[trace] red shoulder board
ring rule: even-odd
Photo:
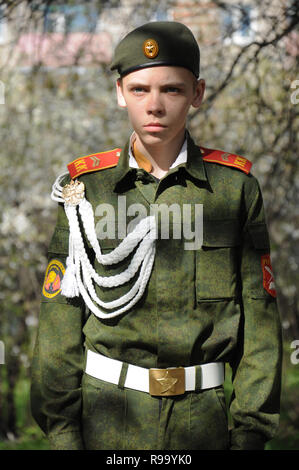
[[[203,154],[203,160],[209,162],[213,162],[228,166],[237,168],[243,171],[247,174],[249,173],[252,165],[250,161],[243,157],[238,155],[232,154],[219,150],[210,149],[202,147],[200,147]]]
[[[89,155],[80,157],[67,165],[71,178],[73,179],[83,174],[100,170],[116,166],[118,162],[121,150],[122,149],[117,148],[112,150]]]

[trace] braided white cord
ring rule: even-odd
[[[149,245],[149,249],[143,260],[139,276],[136,282],[129,292],[114,301],[106,302],[101,301],[96,294],[92,281],[92,276],[89,268],[91,267],[91,271],[96,274],[86,257],[82,258],[77,245],[76,250],[77,255],[76,257],[77,279],[80,292],[90,310],[97,316],[101,318],[112,318],[124,312],[137,302],[143,294],[150,276],[155,255],[155,246],[153,243],[152,238],[156,235],[153,233],[149,233],[145,238]],[[107,313],[100,310],[93,302],[90,297],[99,305],[107,309],[115,308],[129,301],[127,305],[111,313]],[[80,267],[82,268],[82,272],[84,284],[83,283],[81,277]],[[111,279],[115,276],[113,276],[105,279]],[[122,275],[117,275],[114,277],[121,276]]]
[[[150,276],[154,260],[155,254],[155,248],[156,247],[152,246],[151,251],[148,255],[148,261],[146,258],[144,261],[141,268],[140,277],[141,281],[139,285],[137,281],[131,290],[135,292],[137,286],[139,290],[133,299],[129,303],[123,307],[115,311],[110,313],[106,313],[102,311],[94,304],[84,286],[80,278],[80,266],[77,265],[77,277],[79,289],[82,296],[85,302],[88,307],[97,317],[105,319],[114,317],[119,315],[130,309],[142,296],[146,287],[148,280]],[[92,296],[99,300],[94,292]],[[105,304],[110,304],[111,307],[112,302],[108,302]],[[124,296],[120,299],[122,299],[126,296]]]
[[[69,249],[69,255],[67,259],[67,269],[62,284],[62,294],[70,297],[78,296],[80,292],[88,308],[97,316],[101,318],[112,318],[130,309],[142,296],[147,284],[152,270],[155,254],[156,224],[153,216],[142,219],[132,232],[113,250],[109,254],[102,255],[100,246],[96,235],[93,211],[90,203],[84,197],[79,204],[79,210],[85,232],[90,243],[94,250],[98,262],[102,264],[115,264],[126,258],[135,248],[139,244],[128,268],[121,273],[113,276],[103,277],[98,275],[91,264],[86,253],[80,229],[76,206],[66,203],[62,195],[62,187],[60,183],[68,173],[66,172],[58,177],[52,188],[51,198],[55,201],[64,203],[65,211],[69,221],[70,230]],[[129,291],[118,299],[108,302],[104,302],[98,298],[92,281],[98,285],[110,288],[124,284],[134,276],[141,265],[140,271],[137,281]],[[110,313],[103,312],[93,302],[107,309],[110,309],[125,305],[119,309]],[[81,277],[82,272],[83,281]]]
[[[152,220],[152,224],[151,231],[143,239],[135,253],[128,268],[121,273],[113,276],[106,277],[99,276],[91,264],[86,253],[80,229],[77,214],[76,207],[65,204],[65,209],[70,225],[73,229],[72,232],[72,236],[75,252],[78,253],[80,261],[85,270],[89,272],[90,277],[93,278],[96,283],[101,286],[111,288],[125,283],[131,279],[135,274],[153,242],[153,238],[155,237],[155,229],[154,220]],[[119,260],[125,259],[125,256],[120,256]],[[116,259],[114,263],[118,262]],[[132,251],[133,247],[130,251]]]
[[[58,177],[52,186],[51,199],[57,202],[65,202],[63,198],[61,196],[63,187],[60,184],[61,180],[64,179],[65,176],[69,174],[67,171],[59,176]]]
[[[146,287],[149,276],[151,272],[152,264],[154,260],[154,250],[152,247],[144,260],[141,267],[140,274],[137,281],[129,291],[121,297],[109,302],[104,302],[97,296],[91,279],[88,272],[84,272],[84,268],[82,267],[84,283],[88,291],[90,297],[99,305],[107,309],[115,308],[123,305],[128,302],[130,303],[118,310],[111,313],[102,312],[90,299],[88,305],[90,309],[94,313],[101,318],[109,318],[117,315],[127,310],[136,303],[143,293]],[[79,283],[81,294],[82,286],[82,281],[80,277]],[[84,286],[82,287],[86,295],[88,295]]]
[[[114,264],[120,262],[130,254],[137,245],[145,236],[150,229],[152,231],[155,225],[155,221],[153,217],[147,217],[141,220],[138,224],[114,250],[107,254],[102,255],[100,246],[96,235],[94,217],[91,204],[84,198],[79,205],[79,210],[86,235],[95,252],[97,261],[102,264]],[[143,257],[145,253],[141,252],[140,257]]]

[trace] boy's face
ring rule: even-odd
[[[205,83],[202,79],[197,81],[194,76],[189,70],[182,67],[168,66],[158,66],[141,69],[133,72],[123,77],[122,81],[117,80],[117,95],[119,107],[127,107],[129,119],[137,135],[144,144],[152,145],[170,142],[173,139],[184,132],[187,116],[190,106],[199,107],[203,98]]]

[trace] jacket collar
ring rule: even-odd
[[[202,153],[199,147],[195,144],[188,131],[186,131],[187,145],[187,161],[178,165],[173,168],[169,170],[168,174],[176,171],[182,167],[186,169],[184,170],[194,178],[198,180],[207,182],[207,176],[204,162],[202,158]],[[128,179],[135,179],[136,175],[136,168],[131,168],[129,165],[129,161],[130,137],[122,150],[120,156],[118,163],[114,171],[115,179],[115,188],[125,180]]]
[[[187,172],[196,179],[200,181],[208,182],[208,180],[202,153],[199,147],[195,143],[187,130],[187,155],[188,155],[186,164],[184,165]]]

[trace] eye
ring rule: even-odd
[[[143,87],[139,87],[140,86],[136,87],[133,87],[131,90],[132,93],[136,95],[139,95],[145,92],[145,89]]]
[[[181,89],[177,87],[174,87],[170,86],[165,89],[165,90],[167,93],[176,94],[180,93],[181,91]]]

